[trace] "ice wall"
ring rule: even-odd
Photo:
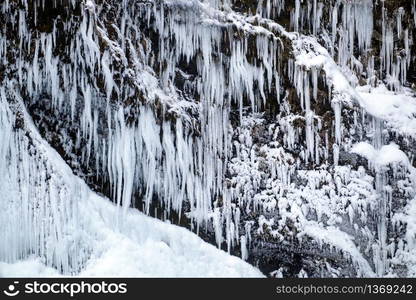
[[[132,206],[165,219],[176,213],[179,220],[187,219],[196,231],[213,231],[216,244],[248,258],[255,245],[253,239],[266,235],[270,228],[273,243],[278,244],[285,240],[300,247],[304,243],[328,244],[343,252],[341,256],[354,261],[361,275],[368,275],[372,267],[379,276],[388,273],[387,244],[389,218],[376,218],[374,214],[388,215],[389,195],[384,189],[390,167],[382,172],[373,168],[352,170],[343,158],[356,142],[369,141],[378,150],[384,146],[383,130],[390,130],[398,136],[405,135],[399,119],[378,116],[355,89],[358,85],[383,86],[398,93],[407,93],[408,75],[413,57],[413,10],[407,12],[403,7],[392,9],[384,2],[366,0],[300,1],[264,0],[251,7],[241,1],[209,1],[57,0],[49,3],[42,1],[4,1],[0,6],[1,17],[6,21],[0,32],[1,81],[3,85],[3,105],[7,108],[16,96],[42,126],[41,133],[96,189],[105,193],[124,210]],[[304,235],[308,222],[316,222],[325,233],[327,226],[336,226],[363,240],[352,250],[349,241],[341,243]],[[43,168],[30,166],[33,155],[20,149],[28,148],[22,136],[2,149],[3,169],[11,172],[21,156],[30,164],[22,169]],[[9,175],[10,183],[2,189],[35,185],[39,190],[39,201],[46,201],[49,191],[45,185],[48,171],[39,172],[37,176]],[[20,258],[22,251],[45,251],[50,248],[18,246],[22,239],[13,237],[16,249],[8,260]],[[45,211],[54,226],[77,218]],[[14,131],[13,111],[2,116],[4,132]],[[24,196],[4,192],[12,198],[1,202],[7,207]],[[53,262],[63,270],[69,269],[70,262]],[[264,139],[259,141],[256,127],[265,129]],[[26,227],[37,221],[24,216]],[[299,233],[299,237],[287,238],[287,232]],[[403,174],[390,181],[404,180],[407,175]],[[298,189],[305,186],[308,192],[300,195]],[[371,261],[371,268],[362,264],[365,259]],[[52,231],[36,224],[36,230]],[[25,176],[35,183],[23,184]],[[63,199],[60,205],[71,205]],[[374,227],[371,223],[375,218],[378,225]],[[29,206],[35,203],[25,199]]]

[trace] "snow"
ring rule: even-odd
[[[400,225],[406,225],[406,232],[404,240],[406,242],[399,243],[396,255],[397,256],[396,261],[399,262],[403,262],[407,264],[409,268],[409,277],[416,277],[416,217],[416,198],[413,198],[406,206],[403,210],[395,214],[392,218],[392,224],[400,229]]]
[[[411,191],[415,187],[416,181],[415,170],[410,163],[406,154],[400,150],[398,145],[391,143],[387,145],[381,145],[377,138],[375,138],[375,147],[366,142],[360,142],[352,147],[351,152],[367,158],[369,166],[376,173],[375,178],[375,183],[376,193],[378,200],[377,210],[378,214],[377,223],[378,242],[373,245],[373,260],[376,272],[378,276],[383,276],[389,273],[391,263],[397,263],[398,256],[402,256],[402,260],[406,260],[413,251],[412,247],[402,249],[403,240],[400,238],[398,243],[399,249],[395,254],[394,250],[397,244],[388,240],[388,213],[392,206],[393,199],[393,188],[389,183],[389,177],[392,177],[399,182],[399,192],[402,193],[406,185],[412,186]],[[408,240],[408,242],[413,243],[409,236],[413,234],[413,227],[411,222],[409,222],[407,216],[403,216],[400,212],[394,215],[392,219],[396,219],[396,223],[408,224],[404,240]],[[413,273],[414,265],[409,265],[409,274]],[[388,252],[392,252],[393,258],[388,258]],[[391,176],[388,173],[389,169],[393,171]],[[408,181],[404,178],[409,177]]]
[[[21,111],[0,112],[0,173],[4,179],[0,184],[0,192],[4,195],[0,207],[0,237],[8,241],[0,246],[0,256],[5,262],[0,267],[12,274],[25,267],[32,274],[52,274],[56,268],[67,274],[81,274],[87,276],[185,276],[189,274],[205,276],[244,276],[251,272],[245,266],[166,223],[159,223],[131,210],[136,193],[144,201],[143,211],[149,214],[152,204],[163,204],[167,215],[171,209],[181,216],[184,207],[197,232],[212,224],[217,243],[241,249],[243,260],[250,256],[251,226],[261,225],[252,231],[282,239],[287,235],[286,221],[291,222],[301,234],[345,252],[363,274],[374,275],[364,261],[373,246],[377,274],[383,274],[387,259],[387,208],[392,198],[392,189],[387,178],[388,169],[394,166],[394,180],[404,180],[397,166],[404,166],[403,173],[408,171],[410,164],[406,154],[395,144],[384,145],[384,129],[412,138],[416,136],[416,106],[413,91],[403,87],[411,60],[412,38],[410,29],[403,26],[407,13],[399,9],[394,22],[387,22],[386,12],[382,14],[381,53],[369,52],[373,39],[373,1],[329,1],[327,7],[317,1],[296,0],[291,16],[291,28],[298,32],[289,32],[269,18],[276,18],[285,6],[285,0],[259,0],[255,15],[246,15],[233,11],[228,0],[197,1],[193,0],[147,1],[130,6],[127,1],[113,1],[112,8],[116,21],[106,19],[104,5],[92,0],[85,0],[80,17],[64,25],[76,28],[67,51],[71,62],[67,64],[54,55],[54,46],[59,39],[58,24],[54,22],[52,32],[45,32],[38,38],[29,27],[27,10],[21,9],[9,18],[17,23],[20,40],[16,82],[1,88],[1,110],[23,93],[27,105],[48,94],[56,116],[71,115],[72,125],[79,128],[77,142],[85,141],[81,164],[86,167],[95,162],[95,171],[109,183],[114,206],[90,191],[35,132],[33,124],[25,117],[31,139],[25,137],[25,132],[12,133],[13,121],[8,117]],[[256,122],[273,88],[281,114],[270,128],[270,142],[257,145],[246,123]],[[343,151],[372,134],[373,141],[357,143],[350,151],[367,158],[378,169],[373,179],[361,166],[356,171],[349,166],[338,167]],[[323,130],[321,116],[315,114],[313,101],[323,101],[317,92],[324,83],[336,119]],[[296,90],[302,112],[293,112],[293,99],[280,99],[282,76],[287,76]],[[346,105],[353,110],[355,127],[362,126],[362,136],[352,142],[361,132],[346,134],[350,124],[343,124]],[[0,34],[0,55],[5,65],[9,64],[9,42],[4,34]],[[196,62],[196,78],[180,69],[182,60]],[[141,95],[138,111],[130,111],[118,103],[130,103],[137,94]],[[330,37],[322,21],[324,9],[328,9],[332,32]],[[146,36],[147,29],[159,36],[158,51],[152,48],[153,40]],[[179,73],[185,79],[186,85],[182,92],[174,83]],[[234,110],[238,110],[242,128],[233,128]],[[242,225],[242,212],[260,214]],[[287,38],[292,49],[283,49],[294,55],[287,61],[282,49],[287,46]],[[371,232],[365,224],[375,221],[378,227]],[[7,0],[0,8],[8,13],[11,6]],[[368,86],[358,87],[359,77],[367,81]],[[33,62],[23,58],[33,51]],[[232,144],[234,130],[240,137]],[[407,216],[399,222],[410,224]],[[381,57],[380,68],[374,58]],[[397,55],[401,43],[405,48]],[[214,268],[206,266],[212,259]],[[352,239],[356,235],[365,241]]]
[[[30,257],[30,258],[20,261],[14,263],[10,263],[0,262],[0,277],[58,277],[60,276],[59,272],[55,269],[50,267],[45,266],[42,262],[40,258],[34,257]]]
[[[351,148],[351,153],[359,154],[360,155],[366,158],[367,160],[372,161],[373,161],[376,156],[376,151],[372,145],[366,142],[361,142],[353,146],[352,150]]]
[[[118,208],[107,200],[91,192],[83,204],[83,217],[90,228],[93,239],[93,251],[83,270],[76,276],[85,277],[263,277],[262,273],[252,266],[238,258],[230,255],[205,242],[194,234],[183,228],[148,217],[134,209],[128,211],[123,221],[123,229],[114,228],[114,220],[118,213]],[[0,262],[0,276],[9,277],[49,277],[62,276],[56,269],[45,266],[39,258],[31,257],[24,260],[13,263]]]
[[[87,263],[86,269],[81,272],[80,276],[166,277],[262,277],[261,273],[255,268],[239,259],[228,254],[203,241],[194,234],[182,228],[150,218],[135,210],[130,209],[124,217],[122,229],[116,233],[111,227],[116,210],[114,206],[108,202],[104,202],[93,194],[90,200],[91,209],[95,209],[95,215],[88,214],[98,221],[93,225],[97,233],[98,242],[93,251],[92,257]]]
[[[386,145],[381,148],[376,156],[376,161],[375,159],[376,164],[381,165],[397,164],[401,163],[403,166],[408,167],[410,164],[408,158],[404,152],[399,149],[398,145],[392,143],[388,145]]]
[[[262,273],[252,266],[239,259],[224,252],[205,242],[194,234],[183,228],[148,217],[134,209],[129,209],[123,220],[123,229],[114,228],[114,221],[118,213],[118,208],[107,200],[91,192],[89,196],[83,203],[82,216],[88,224],[92,239],[93,249],[84,269],[76,276],[87,277],[263,277]],[[13,263],[0,262],[0,276],[9,277],[38,277],[61,276],[56,269],[45,266],[39,258],[30,257],[24,260]]]
[[[291,36],[295,56],[297,65],[301,66],[309,70],[314,68],[319,70],[323,69],[326,74],[326,79],[328,87],[332,89],[334,94],[343,95],[345,101],[348,102],[354,100],[358,100],[358,96],[356,90],[351,85],[352,78],[347,77],[347,73],[342,70],[340,66],[338,66],[329,53],[314,37],[300,35],[302,36]]]
[[[89,0],[88,0],[85,2],[85,6],[87,10],[88,9],[92,11],[96,10],[95,9],[95,5],[93,1]]]
[[[72,171],[59,155],[40,135],[17,94],[13,95],[19,105],[11,107],[7,104],[5,90],[0,88],[0,133],[3,139],[0,156],[0,171],[6,179],[1,182],[0,187],[1,194],[7,196],[0,202],[2,206],[0,239],[8,242],[0,244],[0,276],[54,276],[58,274],[86,276],[159,277],[262,277],[261,272],[244,261],[210,245],[188,230],[148,217],[136,210],[125,206],[121,209],[118,205],[92,192],[82,180],[74,175]],[[25,120],[23,129],[14,131],[11,125],[14,121],[15,110],[19,110],[19,114]],[[36,171],[29,176],[24,172],[30,169]],[[34,207],[34,203],[39,203],[40,208]],[[21,149],[33,149],[29,151],[21,151]],[[16,188],[16,181],[21,184]],[[28,191],[32,191],[30,197]]]
[[[411,91],[407,89],[399,93],[390,91],[383,85],[378,86],[380,87],[374,88],[367,86],[357,88],[361,101],[361,106],[371,115],[387,122],[388,126],[400,134],[412,137],[416,137],[416,99]]]
[[[329,243],[338,249],[344,251],[350,255],[353,263],[357,264],[357,270],[363,273],[358,276],[372,277],[375,275],[371,267],[368,262],[363,256],[357,248],[352,239],[350,235],[342,231],[335,227],[331,226],[324,228],[313,222],[309,222],[305,227],[304,234],[314,238],[316,241],[325,242]]]
[[[280,120],[284,126],[280,127],[271,124],[267,135],[261,137],[271,141],[260,147],[252,138],[254,132],[258,131],[266,122],[259,116],[244,118],[242,126],[237,129],[238,142],[234,143],[237,154],[232,160],[230,167],[232,177],[233,193],[238,199],[239,206],[244,208],[247,213],[259,213],[255,226],[255,234],[257,238],[266,235],[271,236],[279,243],[285,240],[288,231],[295,232],[301,246],[308,245],[311,239],[318,244],[316,248],[318,252],[326,247],[330,248],[330,255],[335,255],[339,253],[353,263],[357,272],[363,276],[375,276],[371,266],[367,261],[366,253],[363,248],[371,246],[375,233],[368,230],[365,224],[371,219],[372,209],[376,209],[378,201],[374,187],[374,178],[366,174],[363,166],[355,170],[350,166],[338,166],[331,170],[324,166],[311,170],[300,169],[296,164],[295,158],[281,146],[289,141],[272,138],[281,131],[286,130],[287,120]],[[345,231],[346,224],[350,223],[352,228],[357,228],[355,234],[350,232],[355,229]],[[355,235],[360,237],[360,241],[355,239]]]

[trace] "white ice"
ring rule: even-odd
[[[368,86],[357,88],[359,94],[361,99],[361,106],[370,114],[382,120],[385,120],[391,128],[401,134],[413,137],[416,137],[416,100],[410,91],[405,89],[403,93],[397,93],[390,91],[383,85],[376,88],[372,88]]]
[[[364,157],[375,164],[377,166],[385,166],[393,164],[398,164],[400,163],[405,166],[410,166],[409,160],[407,156],[404,152],[399,149],[399,146],[394,143],[387,145],[382,146],[381,149],[377,150],[370,144],[365,142],[361,142],[353,146],[351,152],[357,154]]]
[[[78,275],[89,277],[208,277],[264,277],[259,270],[238,258],[230,255],[205,242],[193,233],[183,228],[148,217],[136,210],[130,209],[125,216],[123,229],[116,230],[114,221],[119,209],[107,200],[91,192],[83,204],[82,217],[88,220],[90,229],[94,237],[93,244],[93,250],[84,270]],[[9,277],[49,277],[62,276],[56,269],[45,266],[40,259],[32,256],[27,259],[13,263],[0,262],[0,276]]]

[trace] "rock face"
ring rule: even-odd
[[[152,216],[188,227],[205,239],[257,266],[268,276],[352,277],[361,276],[416,276],[416,174],[414,158],[416,149],[415,48],[416,3],[412,0],[395,1],[349,0],[261,0],[257,1],[217,0],[56,0],[46,4],[44,0],[5,0],[0,5],[0,97],[1,101],[0,128],[18,135],[0,150],[0,172],[13,175],[0,188],[2,207],[27,207],[25,229],[34,242],[24,244],[22,237],[0,233],[0,239],[8,238],[15,247],[0,250],[0,260],[17,260],[34,253],[63,273],[77,274],[88,259],[88,250],[80,257],[74,254],[71,242],[58,249],[47,244],[54,231],[38,220],[47,217],[55,227],[64,208],[56,204],[76,201],[72,191],[62,192],[58,183],[51,183],[47,176],[55,170],[36,165],[25,171],[17,161],[34,159],[38,152],[36,143],[25,137],[27,122],[33,122],[41,135],[65,160],[72,170],[94,190],[110,198],[122,208],[134,207]],[[8,222],[8,216],[0,211],[0,224]],[[57,236],[51,243],[59,243],[64,237]],[[36,194],[33,199],[24,195],[31,192]]]

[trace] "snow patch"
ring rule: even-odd
[[[353,146],[351,152],[359,155],[374,163],[377,166],[381,166],[396,165],[401,164],[404,166],[409,167],[410,163],[407,156],[404,152],[400,150],[398,145],[394,143],[387,145],[382,146],[381,149],[377,150],[370,144],[366,142],[361,142]]]
[[[361,101],[361,106],[371,115],[387,122],[388,125],[394,130],[401,134],[413,137],[416,137],[416,99],[410,90],[405,89],[403,93],[396,93],[388,90],[386,86],[380,85],[379,87],[373,88],[366,86],[357,88]]]

